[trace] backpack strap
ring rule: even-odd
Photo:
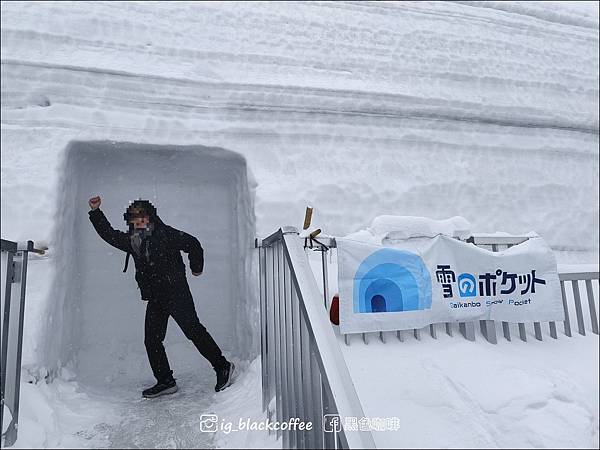
[[[125,265],[123,271],[124,272],[126,272],[128,267],[128,263],[130,255],[130,252],[127,252],[125,263]]]

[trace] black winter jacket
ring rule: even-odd
[[[190,268],[192,272],[199,273],[203,271],[204,262],[202,246],[196,238],[184,232],[164,224],[157,214],[150,218],[154,226],[152,233],[148,238],[149,261],[144,254],[138,255],[133,251],[129,233],[113,229],[103,212],[98,208],[89,212],[89,218],[95,229],[102,239],[111,245],[127,253],[127,259],[131,255],[134,259],[136,270],[135,277],[143,300],[155,300],[162,297],[191,296],[186,277],[185,267],[180,251],[188,253]]]

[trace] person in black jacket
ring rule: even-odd
[[[100,237],[111,245],[127,253],[123,272],[126,272],[130,256],[133,256],[136,270],[135,277],[140,290],[141,299],[147,301],[145,320],[145,345],[152,370],[157,380],[157,384],[143,391],[142,396],[149,398],[176,392],[177,386],[172,374],[163,343],[166,335],[168,318],[171,316],[204,357],[212,364],[217,376],[216,392],[220,391],[231,384],[234,364],[226,360],[217,344],[199,320],[196,312],[186,276],[185,268],[180,251],[187,253],[192,274],[197,277],[202,273],[204,264],[203,249],[199,241],[191,235],[164,224],[158,215],[154,206],[148,200],[135,200],[127,209],[123,216],[129,227],[129,232],[114,230],[100,208],[101,200],[97,195],[89,200],[89,218]]]

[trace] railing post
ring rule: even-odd
[[[493,344],[497,344],[497,338],[495,324],[494,320],[480,320],[480,328],[483,335],[488,342]]]
[[[402,335],[402,330],[397,330],[396,333],[397,338],[400,342],[404,342],[403,333]]]
[[[281,369],[282,383],[282,422],[288,420],[290,416],[290,387],[288,381],[288,354],[287,333],[288,329],[287,316],[287,307],[285,299],[285,273],[283,249],[283,241],[278,241],[276,245],[277,249],[278,279],[278,296],[277,300],[280,306],[280,315],[279,319],[280,323],[281,356],[279,361]],[[290,448],[290,435],[289,430],[282,430],[283,440],[283,448]]]
[[[507,341],[511,341],[511,336],[509,324],[509,323],[504,321],[502,322],[503,334],[504,336]]]
[[[541,327],[541,323],[539,322],[534,322],[534,334],[536,339],[542,341],[543,339]]]
[[[557,339],[557,333],[556,324],[554,321],[550,321],[552,322],[549,322],[549,329],[550,335],[553,339]]]
[[[433,339],[437,339],[437,333],[435,325],[435,323],[429,325],[430,333],[430,334]]]
[[[267,288],[266,292],[268,297],[267,306],[267,312],[269,319],[269,349],[268,357],[269,361],[269,404],[271,406],[269,418],[273,419],[276,407],[274,401],[276,402],[277,390],[278,385],[276,360],[277,356],[277,342],[276,319],[275,301],[274,292],[274,276],[273,247],[267,247],[265,255],[266,265],[266,282]]]
[[[560,282],[562,299],[565,318],[564,323],[564,332],[566,336],[571,337],[572,335],[569,315],[567,299],[564,285],[564,281],[561,280]]]
[[[525,323],[518,323],[518,327],[520,339],[525,342],[527,341],[527,337],[526,332]]]
[[[447,322],[445,323],[445,327],[446,333],[447,335],[452,337],[453,335],[452,328],[452,324],[451,322]]]
[[[464,338],[470,341],[475,341],[475,336],[474,323],[472,322],[459,322],[459,330],[461,334],[462,334]]]
[[[327,415],[333,415],[337,412],[331,407],[333,406],[328,394],[326,387],[321,383],[321,390],[323,409],[323,418]],[[324,444],[323,448],[328,449],[336,449],[336,436],[338,432],[334,430],[332,431],[325,431],[324,426],[323,427],[323,440]]]
[[[268,406],[268,418],[273,421],[273,416],[277,414],[276,407],[271,404],[274,399],[277,403],[277,394],[279,387],[279,381],[277,376],[278,368],[276,365],[276,360],[278,353],[278,341],[275,303],[274,294],[274,274],[273,247],[266,247],[264,250],[266,288],[265,292],[267,299],[266,303],[268,322],[268,331],[267,350],[269,381]]]
[[[12,284],[14,277],[14,273],[15,269],[14,264],[14,252],[8,250],[7,255],[7,261],[5,285],[5,292],[2,323],[2,341],[1,350],[0,373],[0,427],[2,427],[4,418],[3,415],[5,402],[6,376],[6,367],[8,351],[8,336],[11,304],[12,288]],[[0,428],[0,436],[2,433],[3,428]],[[16,250],[16,243],[15,245],[15,252]]]
[[[364,413],[359,400],[335,335],[327,316],[319,306],[321,294],[309,263],[308,258],[299,240],[294,236],[288,236],[294,232],[290,230],[284,230],[283,243],[286,258],[289,263],[293,282],[296,287],[299,300],[307,319],[306,323],[309,329],[313,360],[311,364],[311,370],[316,370],[319,376],[319,384],[315,384],[313,379],[313,385],[319,392],[314,394],[321,396],[319,407],[313,416],[314,424],[318,422],[320,435],[318,439],[323,439],[322,429],[323,425],[323,402],[329,402],[330,408],[343,417],[348,416],[364,417]],[[374,448],[375,444],[371,432],[349,431],[342,431],[344,438],[339,441],[347,442],[350,447]],[[322,399],[324,388],[326,395],[326,400]],[[317,441],[317,447],[322,447],[322,443]]]
[[[295,351],[294,338],[295,332],[293,318],[293,306],[291,297],[293,282],[291,279],[291,273],[285,256],[283,259],[284,273],[284,299],[286,312],[285,316],[286,320],[286,365],[288,389],[288,396],[290,400],[287,420],[297,417],[297,402],[295,377],[294,356]],[[288,430],[290,446],[292,448],[298,448],[297,433],[293,430]]]
[[[327,255],[327,251],[323,246],[321,249],[322,272],[323,282],[323,286],[324,302],[325,310],[328,311],[329,292],[328,285],[328,270]]]
[[[312,415],[314,432],[314,436],[316,444],[316,448],[320,449],[324,448],[323,431],[323,403],[321,386],[322,384],[321,376],[318,363],[314,351],[314,345],[311,341],[311,370],[312,392],[313,399],[314,399]]]
[[[421,339],[421,335],[420,333],[421,331],[422,330],[414,328],[416,329],[413,329],[413,333],[416,340],[420,340]]]
[[[596,311],[593,291],[592,286],[592,281],[588,279],[585,280],[586,288],[587,295],[592,327],[592,332],[598,335],[599,333],[598,320]]]
[[[22,257],[21,266],[20,291],[20,305],[19,318],[17,352],[16,368],[15,381],[16,385],[15,392],[15,407],[14,416],[18,418],[19,408],[20,383],[22,352],[24,321],[26,286],[26,282],[28,259],[28,251],[24,249],[21,253]],[[28,241],[28,248],[32,248],[33,244],[33,241]],[[16,439],[16,428],[15,430],[15,441]]]
[[[295,417],[305,422],[304,413],[305,393],[302,372],[302,340],[301,336],[302,324],[300,320],[300,308],[299,301],[293,283],[290,283],[292,308],[292,316],[293,326],[291,331],[293,334],[293,367],[295,390],[295,407],[296,405]],[[306,448],[306,436],[304,432],[297,429],[295,429],[297,448]]]
[[[314,405],[312,388],[311,371],[310,337],[309,335],[305,317],[298,303],[299,310],[300,328],[300,342],[301,358],[302,362],[301,367],[301,371],[303,387],[303,399],[302,403],[303,409],[303,420],[306,424],[311,418],[311,414],[314,409]],[[316,448],[316,441],[314,438],[314,430],[304,431],[304,437],[305,448]],[[313,423],[313,428],[318,425]]]
[[[34,248],[33,241],[28,240],[25,248],[18,248],[17,243],[2,239],[2,252],[7,252],[7,273],[4,304],[4,316],[2,322],[1,368],[0,415],[0,433],[4,428],[3,424],[4,418],[4,407],[7,406],[11,413],[12,417],[5,433],[2,433],[0,446],[9,447],[13,445],[17,438],[20,392],[20,384],[25,304],[28,258],[29,252],[42,253],[44,252]],[[12,305],[12,283],[19,283],[19,297],[18,304]],[[13,311],[12,306],[17,306],[17,310]],[[16,318],[16,328],[13,322]],[[13,257],[18,256],[18,261]]]
[[[267,352],[266,348],[268,336],[266,312],[266,299],[263,291],[265,286],[263,279],[264,268],[263,259],[264,250],[255,242],[255,247],[258,247],[259,284],[260,321],[261,339],[261,362],[262,410],[266,413],[267,405],[268,377],[267,365],[268,367]]]
[[[283,352],[282,347],[282,334],[281,309],[279,293],[279,254],[277,246],[277,241],[272,246],[273,282],[273,287],[274,317],[276,348],[275,366],[277,383],[276,384],[276,417],[277,421],[281,422],[283,418],[283,409],[282,398],[284,394],[283,381],[283,377],[282,356]],[[277,438],[281,437],[281,431],[278,426],[276,433]]]
[[[585,327],[582,308],[578,280],[571,280],[572,288],[574,297],[574,301],[578,326],[578,333],[585,336]]]

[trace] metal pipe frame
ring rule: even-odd
[[[284,448],[356,448],[376,448],[371,432],[349,431],[342,430],[337,435],[323,431],[323,415],[329,410],[343,417],[363,417],[364,413],[335,336],[327,318],[323,314],[323,296],[320,292],[295,228],[284,227],[265,239],[255,241],[255,245],[259,250],[260,287],[261,331],[267,335],[261,339],[261,349],[263,381],[263,409],[267,409],[272,402],[271,392],[275,383],[275,407],[277,420],[281,423],[296,418],[312,423],[312,431],[286,430],[278,432]],[[323,282],[327,293],[327,281],[325,271]],[[326,265],[326,251],[321,262]]]
[[[15,242],[1,239],[1,251],[7,253],[7,262],[5,286],[4,311],[1,328],[2,341],[1,345],[0,378],[0,432],[3,428],[4,416],[4,406],[6,405],[12,414],[11,421],[1,439],[2,446],[9,447],[13,445],[17,438],[20,392],[20,383],[25,303],[28,256],[30,252],[43,254],[43,251],[35,248],[32,240],[27,241],[25,246],[20,246]],[[19,283],[19,297],[16,315],[17,325],[16,336],[10,335],[11,323],[11,313],[15,317],[12,308],[12,283]],[[9,353],[14,354],[14,373],[10,374],[12,378],[8,379],[11,383],[7,385],[7,370]]]

